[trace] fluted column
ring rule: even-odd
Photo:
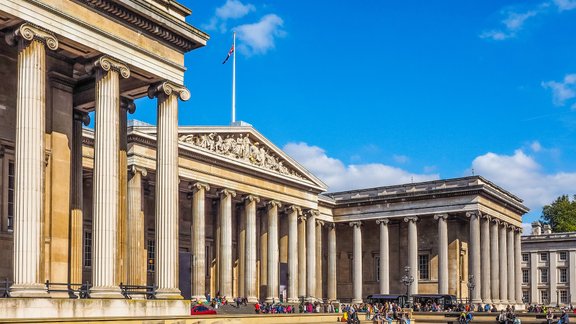
[[[507,278],[508,286],[508,299],[510,304],[514,304],[516,300],[515,293],[515,269],[514,260],[515,262],[514,249],[515,240],[514,237],[514,228],[511,224],[507,230],[507,250],[508,248],[507,256],[508,268],[507,266],[508,280]]]
[[[10,293],[12,297],[46,297],[47,293],[41,275],[42,236],[44,161],[44,138],[46,79],[46,46],[51,50],[57,50],[58,42],[54,35],[25,22],[12,33],[7,34],[7,40],[9,44],[18,44],[18,85],[16,97],[16,130],[15,153],[15,203],[13,240],[14,244],[13,255],[13,268],[14,282]]]
[[[268,204],[268,270],[268,276],[267,295],[266,302],[278,301],[279,279],[279,273],[278,269],[279,265],[278,230],[278,209],[282,205],[277,201],[270,201]]]
[[[500,280],[500,304],[508,304],[508,274],[507,237],[507,229],[508,225],[505,223],[501,223],[499,237],[499,246]]]
[[[82,130],[83,124],[88,126],[90,118],[88,114],[78,111],[74,111],[73,115],[73,119],[71,163],[72,168],[71,177],[71,202],[70,225],[70,262],[69,267],[71,283],[78,283],[82,282],[82,275],[83,265],[82,261],[83,253],[83,179],[82,156],[82,138],[83,140]]]
[[[146,278],[145,233],[145,220],[144,213],[142,209],[142,177],[147,177],[147,170],[136,166],[132,165],[130,169],[131,177],[128,181],[127,202],[127,240],[128,244],[127,267],[127,283],[134,285],[146,285]]]
[[[246,243],[245,266],[244,272],[245,278],[245,284],[246,295],[248,302],[253,303],[258,301],[257,294],[257,271],[256,262],[257,258],[256,235],[256,205],[260,200],[257,196],[249,195],[244,199],[246,220]]]
[[[209,184],[197,182],[190,187],[193,191],[192,214],[192,227],[191,231],[192,235],[191,243],[192,259],[191,276],[192,280],[191,285],[192,299],[199,301],[203,301],[207,298],[205,296],[206,284],[205,280],[206,276],[206,260],[205,217],[205,197],[206,191],[210,190]]]
[[[127,79],[131,73],[126,65],[107,56],[103,56],[94,62],[96,73],[95,120],[94,148],[93,241],[93,286],[89,295],[94,298],[122,298],[119,288],[116,284],[116,272],[118,252],[118,243],[117,239],[119,206],[118,196],[119,190],[119,111],[120,103],[119,90],[120,76]]]
[[[522,293],[522,265],[521,267],[522,262],[521,241],[522,228],[516,228],[514,235],[514,246],[515,254],[514,252],[515,266],[515,291],[516,303],[523,306]]]
[[[380,219],[375,222],[379,225],[380,231],[380,247],[379,254],[380,264],[379,271],[380,293],[383,294],[389,294],[389,255],[389,234],[388,227],[389,219]]]
[[[469,252],[468,256],[469,260],[469,273],[473,276],[475,285],[475,289],[472,290],[471,303],[481,303],[480,293],[482,289],[481,270],[480,262],[481,260],[480,256],[481,251],[480,240],[480,213],[476,211],[477,212],[467,212],[466,215],[469,219],[469,241],[470,239],[469,248]]]
[[[327,227],[328,229],[328,253],[327,286],[327,296],[328,300],[332,301],[337,300],[337,261],[336,232],[336,223],[329,223]]]
[[[353,229],[353,273],[352,271],[353,279],[353,297],[352,302],[357,304],[363,302],[362,288],[363,281],[362,277],[362,243],[361,222],[351,222],[350,225]]]
[[[324,223],[324,221],[316,220],[316,277],[316,291],[315,296],[320,299],[324,298],[323,297],[323,279],[322,266],[323,268],[322,259],[322,230]]]
[[[405,217],[404,220],[408,225],[408,265],[410,268],[410,274],[414,279],[414,281],[410,287],[410,295],[417,294],[419,289],[418,249],[418,241],[417,225],[418,217]]]
[[[219,214],[221,235],[220,238],[220,258],[219,262],[220,288],[221,295],[228,298],[232,298],[232,242],[232,198],[236,196],[235,192],[229,189],[225,189],[220,192],[220,203]]]
[[[306,253],[307,257],[307,296],[309,300],[315,300],[316,288],[316,251],[315,247],[316,241],[316,234],[315,230],[316,224],[316,218],[320,213],[316,210],[308,210],[307,229],[307,233],[306,237],[307,241]]]
[[[438,221],[438,294],[448,294],[448,270],[448,235],[447,222],[448,214],[434,214],[434,219]]]
[[[491,221],[490,245],[491,267],[491,297],[492,303],[496,304],[500,303],[500,281],[499,246],[499,228],[500,220],[493,218]]]
[[[301,214],[298,218],[298,297],[306,296],[307,292],[307,267],[306,260],[307,262],[306,242],[307,244],[306,235],[306,228],[307,230],[306,221],[306,216]]]
[[[190,98],[190,92],[185,88],[167,81],[150,86],[148,93],[150,98],[157,97],[157,142],[156,165],[155,217],[156,259],[155,277],[158,288],[156,296],[159,299],[181,299],[178,281],[178,253],[179,249],[178,228],[179,215],[178,208],[179,183],[178,168],[178,99],[185,101]]]
[[[491,218],[487,215],[482,215],[481,221],[481,252],[480,250],[481,258],[481,297],[483,303],[491,303],[491,283],[490,250],[490,224]]]
[[[287,296],[288,302],[293,303],[298,302],[298,289],[297,284],[299,279],[298,274],[298,217],[301,213],[301,209],[296,206],[291,206],[286,209],[288,216],[288,289]]]

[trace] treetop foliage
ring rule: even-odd
[[[576,231],[576,195],[574,195],[572,199],[567,195],[562,195],[549,205],[544,205],[541,217],[543,221],[551,226],[553,232],[567,232]]]

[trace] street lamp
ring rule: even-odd
[[[468,297],[469,305],[471,305],[472,295],[473,290],[474,292],[475,284],[474,275],[469,275],[467,285],[469,294]]]
[[[410,307],[412,307],[412,302],[411,297],[409,292],[409,288],[412,284],[414,280],[414,278],[410,273],[410,268],[409,266],[405,266],[404,270],[405,274],[402,276],[401,281],[406,287],[406,293],[408,305]]]

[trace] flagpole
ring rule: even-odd
[[[236,115],[235,117],[236,111],[236,97],[235,99],[236,93],[236,61],[235,57],[236,51],[236,34],[234,31],[233,36],[233,62],[232,83],[232,124],[234,124],[236,119]]]

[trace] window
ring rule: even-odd
[[[564,304],[568,304],[568,291],[566,290],[560,290],[560,303]]]
[[[562,283],[567,283],[567,268],[560,268],[559,271],[559,282]]]
[[[529,282],[529,269],[522,269],[522,283],[524,284],[528,284]]]
[[[92,233],[89,231],[85,231],[84,234],[84,240],[83,259],[83,263],[84,267],[91,267],[92,265],[91,259],[92,255]]]
[[[529,303],[530,301],[530,292],[527,290],[523,290],[522,293],[522,299],[524,303]]]
[[[559,252],[559,260],[562,261],[566,261],[567,259],[567,253],[566,251],[563,251]]]
[[[540,290],[540,303],[545,305],[549,304],[549,300],[548,291],[546,290]]]
[[[148,240],[147,243],[147,271],[150,272],[154,272],[155,270],[155,241],[153,240]]]
[[[429,272],[429,255],[427,254],[420,254],[419,257],[418,265],[419,269],[419,279],[422,280],[428,280],[430,279]]]
[[[13,231],[14,211],[14,204],[15,196],[14,192],[15,176],[15,169],[13,161],[9,161],[8,166],[8,182],[7,205],[7,231]]]
[[[546,268],[541,268],[540,271],[540,283],[548,283],[548,269]]]
[[[380,258],[381,257],[377,256],[375,258],[375,277],[377,282],[381,281],[380,280]]]
[[[540,261],[545,262],[549,261],[548,260],[548,254],[547,252],[544,252],[540,253]]]
[[[525,262],[529,262],[529,254],[527,253],[522,253],[522,261]]]

